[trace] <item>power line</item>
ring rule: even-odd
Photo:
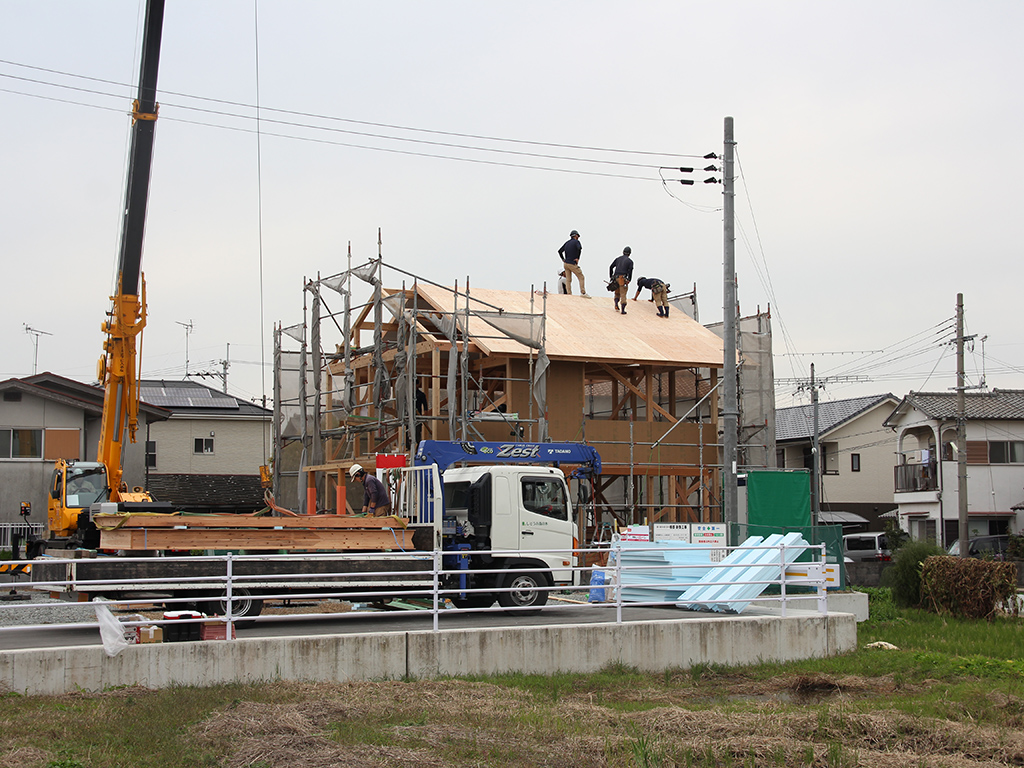
[[[163,94],[215,104],[327,121],[440,136],[531,146],[654,157],[700,159],[706,155],[674,153],[655,151],[612,148],[508,138],[439,130],[339,117],[308,112],[253,105],[248,103],[200,96],[165,90]],[[2,64],[78,79],[122,87],[130,87],[123,83],[81,75],[0,59]],[[264,122],[269,122],[397,140],[457,147],[458,145],[366,133],[263,118]],[[123,94],[115,94],[47,81],[0,73],[0,77],[118,98],[124,98]],[[179,108],[246,119],[256,119],[250,116],[165,102],[163,106],[175,106]],[[663,164],[633,164],[620,161],[577,159],[581,161],[600,162],[651,168],[656,168]],[[528,155],[536,153],[520,153],[509,150],[475,147],[463,147],[482,151],[505,152]],[[535,155],[543,158],[548,155]]]

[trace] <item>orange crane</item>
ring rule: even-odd
[[[144,504],[147,511],[169,511],[169,505],[157,504],[143,488],[128,489],[122,477],[125,440],[135,443],[138,426],[139,391],[137,370],[139,343],[146,320],[145,279],[140,270],[158,105],[156,101],[157,79],[165,0],[148,0],[137,96],[132,109],[132,133],[115,293],[111,298],[112,305],[102,329],[106,336],[96,374],[105,389],[99,442],[96,462],[58,460],[53,475],[48,506],[48,540],[33,542],[37,553],[47,546],[89,546],[96,530],[89,520],[89,506],[96,501],[118,502],[120,507],[129,511],[135,504]]]

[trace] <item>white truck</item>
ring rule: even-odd
[[[285,556],[240,557],[232,561],[232,615],[253,617],[261,612],[264,596],[314,593],[351,594],[368,603],[370,593],[389,598],[414,596],[432,589],[435,552],[440,552],[442,589],[457,607],[488,607],[495,602],[516,612],[543,607],[551,587],[576,585],[578,536],[566,475],[557,465],[573,465],[573,476],[586,479],[600,473],[600,457],[592,447],[579,444],[422,441],[411,468],[393,470],[394,512],[404,525],[387,529],[388,543],[381,545],[381,530],[366,531],[366,547],[358,545],[359,531],[345,531],[350,543],[345,554],[318,551],[293,552]],[[78,600],[99,596],[114,599],[187,599],[206,613],[225,613],[224,585],[203,580],[224,576],[224,561],[204,558],[94,556],[61,562],[34,561],[32,572],[33,581],[60,583],[47,589]],[[345,522],[336,515],[304,518],[234,518],[239,524],[260,523],[266,527],[246,531],[249,549],[274,550],[281,531],[274,521],[292,523],[291,531],[303,532],[298,526]],[[173,539],[173,528],[186,528],[188,515],[153,515],[143,517]],[[260,536],[266,536],[266,546],[259,547]],[[178,549],[169,543],[163,550]],[[197,524],[210,519],[197,517]]]

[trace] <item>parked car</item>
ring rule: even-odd
[[[989,557],[1002,561],[1009,546],[1009,535],[991,535],[969,539],[968,553],[970,557]],[[960,555],[960,540],[956,539],[947,550],[949,555]]]
[[[890,561],[892,556],[885,532],[865,532],[843,535],[844,556],[855,562],[871,562]]]

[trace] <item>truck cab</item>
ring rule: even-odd
[[[87,513],[93,503],[106,501],[108,496],[107,474],[105,466],[98,462],[75,461],[70,462],[58,458],[52,476],[48,501],[48,528],[50,536],[56,538],[71,537],[78,529],[79,517],[83,512]]]
[[[533,591],[534,587],[550,587],[575,584],[574,549],[577,535],[567,482],[561,470],[553,467],[525,465],[490,465],[450,468],[443,473],[444,497],[443,536],[447,552],[460,551],[465,555],[449,556],[449,565],[465,572],[459,575],[460,585],[467,589],[490,589],[516,590],[487,594],[468,592],[453,601],[462,607],[479,607],[492,604],[496,599],[502,606],[523,608],[543,605],[547,598],[547,591]]]

